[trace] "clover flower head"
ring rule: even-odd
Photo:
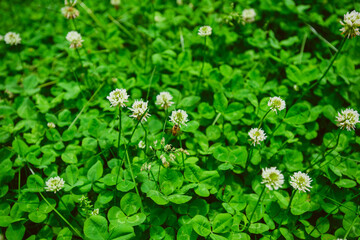
[[[186,122],[188,122],[188,113],[187,115],[186,111],[179,109],[180,110],[176,110],[172,111],[172,113],[170,117],[170,122],[175,123],[173,124],[179,125],[180,128],[182,124],[186,126]]]
[[[198,31],[198,35],[203,37],[210,36],[212,33],[212,28],[209,26],[203,26],[201,27],[200,27]]]
[[[276,111],[283,111],[281,110],[285,109],[286,105],[284,100],[283,100],[279,97],[271,97],[268,102],[268,107],[269,105],[270,109],[276,113],[278,112]]]
[[[261,144],[261,142],[265,140],[268,137],[264,134],[266,133],[261,129],[257,128],[253,128],[249,131],[248,135],[250,136],[250,140],[254,146],[257,144]]]
[[[91,215],[96,216],[94,215],[99,215],[99,208],[95,209],[91,212]]]
[[[360,122],[359,119],[359,113],[355,110],[349,108],[345,110],[343,110],[340,112],[342,113],[338,112],[338,116],[336,118],[338,128],[339,127],[342,129],[346,128],[347,130],[348,131],[355,130],[356,124]]]
[[[59,191],[63,188],[65,183],[63,179],[58,176],[54,177],[51,177],[47,182],[46,180],[46,185],[45,190],[50,192],[54,192],[55,193]]]
[[[81,34],[77,33],[79,32],[74,31],[70,31],[67,35],[66,38],[70,43],[70,48],[78,48],[82,47],[82,43],[84,40],[82,38]]]
[[[360,13],[354,10],[351,12],[349,12],[344,15],[344,20],[342,21],[340,21],[340,23],[343,27],[340,30],[343,35],[348,38],[352,38],[360,35],[359,29],[360,25]]]
[[[141,140],[138,145],[140,147],[138,148],[144,149],[145,147],[145,143]]]
[[[163,155],[160,155],[160,159],[162,163],[164,166],[164,167],[168,168],[166,167],[169,167],[170,164],[167,160],[165,156],[166,155],[161,154]]]
[[[293,177],[292,175],[291,178],[290,183],[292,187],[296,190],[303,191],[303,192],[310,191],[310,188],[313,188],[309,185],[312,181],[312,179],[305,173],[303,173],[299,171],[299,172],[294,173]]]
[[[160,94],[156,96],[156,100],[155,104],[157,105],[161,105],[159,106],[165,109],[167,109],[173,104],[175,103],[171,101],[173,98],[170,94],[169,92],[160,92]]]
[[[135,101],[132,106],[132,108],[129,108],[133,113],[129,116],[134,118],[136,119],[139,120],[141,119],[142,123],[144,121],[147,121],[147,118],[151,116],[147,111],[148,109],[148,102],[144,102],[141,98],[140,100],[135,100]]]
[[[5,43],[11,45],[17,45],[21,43],[21,39],[19,34],[14,32],[9,32],[5,34],[4,39]]]
[[[270,167],[272,168],[268,168],[262,169],[262,175],[263,181],[260,183],[265,184],[265,186],[270,190],[276,190],[279,188],[281,188],[284,182],[284,177],[279,170],[276,169],[276,167]]]
[[[75,7],[71,6],[66,6],[62,8],[61,7],[61,12],[64,17],[68,19],[73,19],[77,18],[80,14],[80,13]]]
[[[140,171],[150,171],[151,169],[151,163],[144,163],[141,168]]]
[[[251,23],[255,21],[256,14],[255,10],[251,8],[252,9],[244,9],[242,12],[242,16],[243,24],[247,23]]]
[[[160,143],[162,146],[165,145],[165,138],[163,136],[160,142]]]
[[[48,128],[52,129],[56,127],[56,125],[52,122],[48,122],[47,125]]]
[[[128,102],[129,95],[127,93],[126,89],[116,89],[112,91],[111,91],[109,95],[107,98],[110,102],[111,103],[111,107],[115,107],[118,106],[122,107],[126,107],[125,102]]]
[[[110,3],[111,5],[115,6],[119,6],[121,4],[121,0],[111,0]]]

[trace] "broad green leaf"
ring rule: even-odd
[[[214,96],[214,101],[213,105],[218,112],[223,113],[225,112],[228,106],[228,101],[224,93],[220,92],[221,93],[215,93]]]
[[[269,230],[269,228],[266,224],[260,223],[252,223],[249,227],[249,232],[252,233],[256,234],[260,234]]]
[[[213,232],[218,233],[224,233],[229,232],[231,227],[233,223],[233,218],[231,214],[227,213],[219,213],[221,214],[217,214],[213,221],[212,228],[213,226]]]
[[[291,107],[288,111],[285,119],[283,120],[290,124],[295,125],[302,124],[306,123],[310,115],[310,109],[308,105],[309,104],[301,103],[297,103]]]
[[[196,215],[191,221],[192,226],[195,232],[201,236],[205,237],[208,236],[211,232],[211,228],[210,223],[207,218],[201,215]]]
[[[84,226],[84,233],[87,238],[97,240],[95,239],[101,240],[101,239],[105,240],[108,239],[109,235],[108,230],[108,225],[107,221],[104,217],[97,215],[96,216],[92,216],[85,221]]]
[[[155,190],[151,190],[147,193],[147,197],[150,197],[156,204],[161,205],[165,205],[169,202],[168,197],[167,197],[161,193]]]
[[[101,162],[99,161],[97,161],[89,170],[87,174],[87,178],[92,182],[96,181],[101,178],[101,177],[103,173],[103,166]]]
[[[141,200],[137,194],[135,193],[129,192],[123,196],[120,202],[121,209],[122,209],[124,213],[128,216],[132,215],[138,211],[141,206]]]

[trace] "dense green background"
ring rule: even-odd
[[[63,17],[60,12],[63,1],[0,1],[0,35],[13,31],[21,34],[22,44],[18,47],[11,47],[0,41],[0,144],[0,232],[9,239],[80,239],[44,200],[39,192],[76,228],[89,239],[287,239],[334,239],[338,238],[358,239],[360,235],[359,202],[360,171],[359,166],[359,131],[342,131],[338,146],[322,160],[327,147],[334,145],[337,132],[335,117],[339,110],[349,107],[359,110],[360,94],[360,55],[358,38],[347,40],[339,56],[325,78],[300,101],[293,105],[307,87],[321,76],[342,39],[339,22],[345,13],[354,9],[360,10],[360,4],[353,1],[324,0],[300,1],[289,0],[227,1],[185,1],[180,6],[174,1],[123,1],[117,11],[108,1],[84,1],[85,5],[77,4],[80,15],[76,20],[76,28],[85,41],[80,51],[82,67],[75,49],[70,49],[65,37],[68,32],[75,29],[74,22]],[[140,210],[140,199],[135,192],[128,166],[121,170],[121,182],[115,188],[119,162],[117,154],[118,112],[111,108],[106,96],[115,88],[126,88],[132,99],[147,98],[148,92],[150,118],[145,125],[150,143],[161,139],[165,113],[153,104],[159,91],[170,91],[177,107],[188,111],[190,121],[182,134],[182,144],[190,153],[184,171],[181,164],[171,164],[169,168],[162,167],[157,155],[149,150],[146,154],[136,146],[144,136],[144,130],[138,127],[130,143],[129,151],[144,208]],[[279,96],[286,101],[288,113],[270,113],[262,126],[269,138],[260,146],[255,147],[248,168],[245,163],[251,149],[247,133],[252,127],[256,127],[268,109],[267,102],[271,96]],[[256,210],[249,229],[244,230],[261,192],[261,168],[275,166],[284,173],[286,183],[280,191],[267,191]],[[296,193],[289,214],[286,210],[292,191],[287,181],[294,171],[306,171],[317,159],[322,159],[321,164],[307,170],[313,181],[311,193]],[[225,19],[233,12],[241,13],[244,8],[254,8],[258,14],[253,24],[226,23]],[[126,110],[122,114],[124,136],[121,147],[121,160],[125,157],[125,146],[137,121],[128,117],[130,111]],[[44,183],[51,175],[63,177],[67,186],[58,194],[43,192]],[[78,201],[85,194],[100,211],[100,216],[82,216]],[[209,25],[214,29],[204,48],[204,39],[196,34],[201,25]],[[139,171],[144,161],[153,162],[151,173]],[[179,148],[179,141],[167,133],[166,141]],[[55,122],[57,129],[47,130],[46,122]],[[196,95],[196,83],[201,82],[200,93]],[[203,59],[206,63],[201,77],[200,70]],[[79,119],[70,127],[77,115]]]

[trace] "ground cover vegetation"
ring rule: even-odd
[[[232,239],[360,239],[359,201],[360,197],[359,138],[360,76],[359,72],[360,56],[359,48],[360,4],[355,1],[319,0],[307,1],[246,0],[236,1],[190,0],[162,1],[99,1],[81,0],[53,1],[47,0],[21,1],[0,1],[0,123],[0,239],[211,239],[215,240]]]

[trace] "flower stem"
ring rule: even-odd
[[[206,45],[206,41],[207,37],[205,35],[204,40],[204,44],[201,55],[203,56],[202,65],[199,78],[197,84],[196,91],[196,95],[198,95],[199,88],[200,86],[200,82],[202,78],[204,65],[205,59],[204,50],[205,52]]]
[[[339,46],[338,50],[335,55],[331,61],[329,65],[321,77],[315,82],[311,85],[304,91],[303,92],[301,96],[296,100],[295,101],[292,105],[293,105],[300,100],[313,88],[318,84],[319,84],[321,80],[325,77],[328,72],[333,64],[340,53],[342,48],[343,47],[345,42],[347,38],[345,37],[344,37]]]
[[[148,146],[148,142],[147,131],[143,124],[141,122],[141,125],[145,133],[145,158],[147,158]]]
[[[121,114],[122,116],[121,106],[119,106],[119,127],[118,142],[117,151],[118,149],[117,155],[118,153],[118,158],[120,159],[121,163],[120,165],[119,163],[119,169],[117,173],[115,188],[116,189],[118,183],[118,179],[119,177],[122,164],[122,160],[120,158],[121,158],[120,155],[120,145],[121,139],[122,127],[122,123]],[[116,204],[116,191],[114,195],[114,199],[115,203],[113,204]]]
[[[118,142],[118,147],[117,145],[118,151],[118,156],[120,159],[120,144],[121,140],[122,126],[122,121],[121,114],[122,116],[121,106],[119,106],[119,127]]]
[[[249,225],[245,228],[248,229],[250,227],[251,223],[251,221],[253,217],[258,205],[259,205],[261,198],[265,191],[266,187],[265,185],[261,193],[255,206],[254,210],[253,210],[249,220]]]
[[[81,225],[76,218],[72,215],[70,210],[66,204],[64,202],[61,197],[57,194],[55,194],[58,198],[59,200],[64,206],[67,211],[67,212],[69,215],[79,226],[81,229]]]
[[[220,112],[219,112],[213,122],[212,125],[215,125],[219,118],[220,118],[221,114]]]
[[[135,190],[137,194],[140,199],[141,206],[141,210],[143,213],[143,206],[141,197],[138,190],[136,182],[132,168],[132,166],[130,162],[130,160],[127,149],[126,147],[125,152],[126,150],[126,155],[128,162],[129,167],[131,175],[135,188]]]
[[[62,220],[79,236],[82,238],[84,238],[80,232],[68,221],[67,220],[61,213],[54,208],[42,194],[43,193],[39,192],[40,195],[52,210],[59,215]]]
[[[333,147],[329,148],[329,145],[330,145],[332,141],[331,141],[327,147],[326,148],[323,154],[323,156],[321,159],[314,161],[316,162],[312,164],[305,170],[307,170],[313,167],[318,164],[318,163],[326,158],[326,156],[327,156],[335,150],[339,143],[339,139],[342,131],[340,128],[338,131],[338,134],[336,138],[336,143]],[[331,150],[330,151],[326,153],[327,150]]]
[[[267,115],[270,113],[271,109],[269,109],[265,114],[261,120],[258,127],[260,129],[261,126]]]
[[[246,170],[250,163],[252,156],[254,147],[252,146],[251,145],[250,153],[248,155],[245,168],[244,169]]]
[[[287,215],[290,209],[291,204],[296,193],[296,190],[293,190],[292,195],[290,199],[289,203],[286,210],[286,215]],[[284,215],[281,220],[279,226],[278,224],[278,228],[280,227],[284,219]]]
[[[181,152],[182,156],[183,169],[185,170],[185,165],[184,156],[184,152],[183,151]],[[182,145],[181,136],[180,134],[178,137],[180,145],[181,150],[182,149]]]
[[[353,220],[352,224],[351,225],[347,231],[344,237],[344,239],[346,239],[354,225],[358,217],[358,213]]]
[[[146,99],[147,101],[149,97],[149,96],[152,83],[152,82],[154,75],[154,74],[156,70],[156,66],[155,66],[152,72],[150,79],[150,81],[147,94]]]

